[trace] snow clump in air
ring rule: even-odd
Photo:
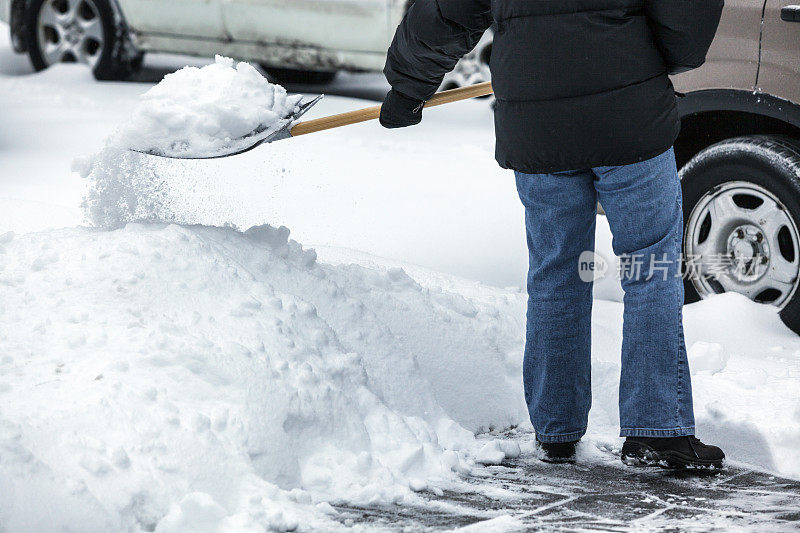
[[[296,111],[302,95],[289,96],[283,87],[269,83],[253,66],[244,62],[235,63],[231,58],[216,56],[216,62],[201,68],[186,67],[164,77],[161,82],[146,92],[130,121],[119,133],[119,141],[122,145],[140,151],[179,156],[211,154],[221,152],[232,141],[248,135],[258,129],[269,129],[284,123],[286,117]]]
[[[200,68],[186,67],[164,77],[162,81],[141,96],[141,101],[129,120],[108,139],[104,148],[93,156],[78,158],[73,162],[73,170],[91,182],[83,204],[88,221],[99,227],[118,228],[132,221],[175,221],[181,198],[173,198],[164,178],[165,169],[175,161],[138,153],[145,152],[182,157],[208,156],[223,153],[238,145],[235,141],[257,130],[277,130],[286,123],[286,117],[295,112],[302,95],[288,95],[283,87],[269,83],[255,68],[244,62],[234,63],[233,59],[217,56],[215,63]]]

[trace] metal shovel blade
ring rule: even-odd
[[[309,101],[299,105],[297,111],[269,127],[260,126],[250,133],[240,138],[232,140],[220,150],[205,154],[188,151],[171,153],[158,150],[144,150],[130,149],[136,152],[159,157],[174,159],[212,159],[228,157],[248,152],[264,143],[290,138],[292,124],[322,99],[322,94]]]

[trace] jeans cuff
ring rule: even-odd
[[[621,428],[620,437],[675,437],[691,435],[695,435],[695,426],[687,426],[668,429],[638,428]]]
[[[561,443],[578,441],[585,434],[586,428],[582,429],[582,430],[574,432],[562,434],[547,435],[536,432],[536,439],[543,443]]]

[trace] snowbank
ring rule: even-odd
[[[686,306],[684,310],[684,323],[692,382],[697,434],[704,441],[720,445],[730,460],[793,478],[800,478],[800,345],[800,338],[783,325],[774,307],[755,303],[737,293],[728,293]],[[593,400],[588,437],[596,445],[619,449],[617,392],[619,380],[622,321],[622,304],[595,299],[593,321]]]
[[[313,252],[288,239],[287,228],[255,227],[244,233],[224,228],[129,224],[123,230],[105,231],[79,228],[0,238],[0,494],[0,521],[9,529],[49,530],[78,525],[85,531],[146,529],[155,531],[296,529],[328,529],[336,526],[333,502],[413,502],[417,491],[457,487],[456,475],[521,454],[519,445],[507,440],[476,441],[472,433],[527,423],[520,378],[525,295],[419,271],[412,280],[403,269],[319,264]],[[800,340],[782,326],[774,310],[737,295],[726,295],[686,307],[687,342],[691,355],[699,436],[723,446],[731,459],[800,478]],[[617,394],[622,306],[615,302],[595,301],[593,366],[594,404],[582,454],[589,461],[599,447],[618,448]]]
[[[265,526],[281,529],[330,527],[326,501],[389,502],[413,499],[413,494],[471,469],[475,444],[472,432],[519,423],[526,416],[518,388],[520,346],[519,295],[507,297],[500,291],[487,291],[480,300],[420,286],[399,269],[382,270],[316,264],[314,252],[288,240],[288,229],[260,226],[241,233],[231,229],[132,224],[113,232],[77,229],[4,237],[0,249],[0,398],[0,494],[0,522],[10,529],[52,530],[79,524],[83,531],[122,530],[188,531],[198,523],[257,530]],[[36,511],[42,500],[52,502],[47,513]]]
[[[781,323],[774,307],[757,304],[736,293],[729,293],[686,307],[684,315],[694,390],[695,411],[701,436],[724,445],[729,458],[800,480],[800,338]]]

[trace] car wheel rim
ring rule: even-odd
[[[738,292],[759,303],[768,303],[781,308],[786,305],[798,287],[800,264],[800,234],[794,221],[785,207],[770,191],[753,183],[737,181],[715,187],[704,195],[693,209],[687,221],[684,239],[685,264],[689,278],[700,296],[704,298],[711,295],[726,292]]]
[[[93,0],[46,0],[42,5],[38,14],[37,25],[38,44],[45,64],[50,65],[61,62],[74,62],[87,64],[93,67],[101,56],[105,42],[99,11]]]
[[[492,80],[489,65],[491,56],[492,42],[492,31],[487,31],[476,47],[459,61],[451,72],[446,75],[442,84],[442,89],[451,89],[476,84]]]

